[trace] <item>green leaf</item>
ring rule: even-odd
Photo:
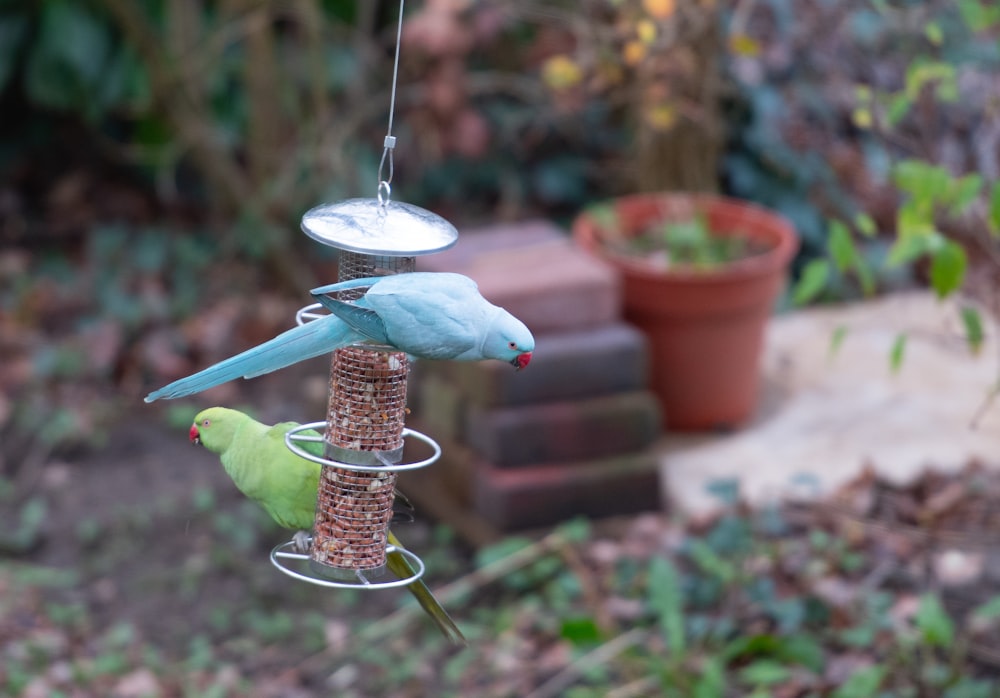
[[[969,28],[974,32],[978,32],[987,30],[993,27],[1000,19],[1000,7],[991,4],[987,5],[980,0],[959,0],[958,6],[963,20]]]
[[[682,594],[679,575],[674,565],[664,557],[654,557],[650,563],[648,583],[648,595],[649,603],[657,614],[660,626],[671,652],[681,654],[686,649]]]
[[[967,677],[961,677],[958,682],[953,684],[943,693],[942,698],[995,698],[996,694],[995,690],[996,686],[994,682],[989,680],[978,680]]]
[[[819,673],[824,665],[824,652],[822,646],[815,640],[807,635],[796,635],[784,636],[768,634],[737,637],[725,646],[718,655],[726,662],[757,657],[761,658],[765,657],[787,664],[797,664]]]
[[[104,72],[111,53],[112,41],[109,28],[82,3],[76,3],[65,0],[50,0],[44,4],[39,29],[39,36],[33,41],[25,72],[25,87],[30,100],[39,105],[55,109],[90,108],[92,96],[103,89]]]
[[[959,288],[964,280],[967,266],[967,256],[963,247],[952,240],[947,240],[942,246],[933,253],[931,262],[930,275],[931,284],[939,298],[945,298]]]
[[[854,270],[857,277],[863,293],[866,297],[874,295],[876,284],[874,274],[866,259],[860,255],[855,258]]]
[[[886,111],[886,118],[890,126],[897,126],[905,117],[911,108],[913,102],[905,92],[899,92],[891,97],[888,103]]]
[[[613,204],[607,203],[601,203],[592,205],[586,209],[586,214],[591,218],[604,233],[617,233],[620,226],[620,221],[617,210]]]
[[[560,634],[564,638],[574,644],[592,644],[600,642],[602,638],[601,632],[593,618],[573,618],[562,621]]]
[[[890,248],[886,261],[887,266],[891,267],[911,263],[943,246],[945,238],[929,224],[919,219],[919,214],[913,214],[909,208],[904,206],[899,211],[897,215],[897,223],[899,234],[897,239]]]
[[[826,663],[824,650],[820,643],[810,635],[799,635],[781,638],[776,652],[776,656],[787,662],[791,662],[805,667],[816,673],[821,673]]]
[[[844,272],[852,266],[857,255],[857,251],[855,247],[848,228],[841,221],[833,220],[830,224],[830,229],[827,246],[828,251],[839,271]]]
[[[832,333],[829,348],[829,354],[832,359],[839,351],[848,332],[848,328],[844,325],[840,325],[835,328]]]
[[[940,46],[943,42],[944,37],[942,28],[938,22],[934,21],[929,21],[924,28],[924,33],[929,42],[935,46]]]
[[[988,221],[991,234],[995,236],[1000,235],[1000,179],[993,186],[990,193],[990,198],[988,216]]]
[[[917,627],[926,645],[947,648],[953,644],[955,632],[954,622],[944,609],[938,597],[933,594],[925,594],[921,598],[914,620]]]
[[[877,233],[877,227],[872,217],[866,213],[860,212],[855,216],[854,223],[861,235],[868,238],[874,237]]]
[[[904,358],[907,336],[901,333],[897,335],[890,350],[890,368],[893,373],[898,372],[901,367]]]
[[[839,687],[831,693],[831,698],[874,698],[877,694],[886,672],[886,667],[874,665],[856,671]]]
[[[739,674],[741,680],[746,684],[753,686],[771,686],[787,680],[790,676],[790,670],[785,666],[775,661],[765,659],[755,661],[742,669]]]
[[[948,193],[948,197],[950,204],[950,210],[953,215],[960,215],[978,198],[983,184],[983,179],[980,175],[973,173],[954,180]]]
[[[732,563],[719,555],[706,543],[702,540],[696,538],[689,541],[688,551],[692,559],[702,572],[716,578],[725,584],[732,583],[736,577],[736,568]]]
[[[916,100],[925,86],[932,83],[936,85],[936,96],[943,101],[953,101],[957,96],[956,72],[954,66],[949,63],[938,61],[912,62],[907,70],[905,81],[905,91],[910,100]]]
[[[951,176],[943,167],[937,166],[918,160],[909,159],[901,161],[894,166],[892,172],[892,177],[896,186],[916,199],[922,201],[932,202],[947,191]]]
[[[725,695],[726,681],[723,665],[717,658],[709,657],[703,663],[700,675],[693,687],[692,698],[721,698]]]
[[[997,595],[976,607],[970,615],[982,621],[990,621],[1000,619],[1000,595]]]
[[[571,543],[582,543],[588,540],[591,536],[591,521],[584,517],[578,516],[559,525],[558,530],[565,540]]]
[[[969,306],[963,306],[960,311],[961,318],[965,331],[966,341],[972,354],[978,354],[982,347],[984,339],[984,331],[981,316],[979,312],[976,308]]]
[[[793,290],[792,298],[794,305],[804,305],[817,297],[826,287],[830,272],[830,264],[828,259],[814,259],[807,264]]]
[[[853,109],[851,115],[852,123],[858,128],[864,130],[872,128],[874,121],[873,115],[870,108],[858,106]]]

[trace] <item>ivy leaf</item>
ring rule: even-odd
[[[843,272],[852,267],[857,256],[857,252],[847,227],[840,221],[835,220],[830,222],[830,230],[827,247],[830,254],[838,270]]]
[[[982,347],[984,339],[984,331],[981,316],[977,309],[970,306],[963,306],[960,311],[961,318],[965,331],[966,341],[972,354],[978,354]]]
[[[856,671],[839,687],[831,694],[831,698],[875,698],[886,672],[886,667],[874,665]]]
[[[981,0],[959,0],[959,8],[963,19],[969,28],[974,32],[984,31],[993,28],[996,23],[1000,21],[1000,7],[996,6],[991,2],[985,2]]]
[[[858,129],[867,130],[872,128],[874,121],[871,109],[860,106],[854,108],[851,115],[852,122]]]
[[[688,549],[691,558],[702,572],[717,579],[725,584],[730,584],[735,581],[737,574],[737,569],[731,562],[718,554],[706,543],[700,539],[691,539]]]
[[[943,31],[940,24],[934,21],[929,21],[924,27],[924,33],[929,42],[935,46],[939,46],[943,43],[944,37]]]
[[[905,92],[900,92],[892,96],[889,101],[886,112],[886,119],[891,126],[897,126],[903,119],[909,111],[912,106],[913,102]]]
[[[914,62],[908,67],[905,79],[905,90],[908,97],[912,100],[916,100],[925,86],[930,83],[936,83],[936,96],[943,101],[953,101],[957,96],[956,71],[953,65],[940,61],[930,61],[926,62]]]
[[[863,292],[865,296],[873,296],[875,289],[875,277],[867,261],[860,255],[855,258],[854,270]]]
[[[562,623],[560,634],[565,639],[576,645],[580,645],[597,643],[601,641],[601,632],[594,619],[585,617],[565,619]]]
[[[804,305],[817,297],[826,287],[830,272],[830,264],[828,259],[814,259],[807,264],[793,290],[792,298],[794,305]]]
[[[993,186],[990,195],[988,218],[989,227],[992,235],[996,236],[1000,235],[1000,179]]]
[[[970,204],[976,200],[982,188],[983,180],[980,175],[973,173],[959,178],[953,182],[949,192],[950,210],[953,215],[960,215],[968,208]]]
[[[662,557],[655,557],[651,560],[648,576],[649,602],[656,613],[670,651],[676,655],[682,654],[685,650],[685,634],[681,585],[678,571],[670,561]]]
[[[955,631],[954,622],[944,609],[938,597],[932,594],[925,594],[921,599],[914,620],[917,628],[920,632],[923,639],[927,645],[945,648],[951,647],[954,639]]]
[[[79,108],[90,109],[93,96],[103,88],[102,84],[111,54],[113,42],[109,28],[83,4],[59,0],[55,0],[44,4],[39,27],[40,35],[33,40],[25,72],[25,91],[33,103],[57,110]]]
[[[932,165],[918,160],[908,159],[897,163],[892,172],[893,180],[897,187],[911,195],[914,199],[921,201],[932,202],[944,192],[947,191],[951,176],[943,167]]]
[[[840,325],[833,330],[831,337],[829,348],[829,355],[832,359],[838,353],[847,335],[848,329],[846,325]]]
[[[861,235],[868,238],[874,237],[877,233],[877,227],[872,217],[864,212],[860,212],[855,216],[854,223]]]
[[[771,686],[786,681],[790,675],[790,669],[773,660],[762,659],[749,664],[740,671],[740,677],[744,683],[754,686]]]
[[[898,213],[897,222],[899,236],[890,248],[886,263],[890,267],[908,264],[927,254],[935,251],[943,246],[945,240],[941,234],[931,227],[920,227],[924,224],[920,220],[913,221],[908,219],[907,207],[902,207]]]
[[[989,600],[979,605],[972,611],[971,616],[982,621],[990,621],[1000,619],[1000,596],[994,596]]]
[[[724,695],[726,685],[726,678],[722,664],[717,658],[707,657],[703,662],[700,676],[693,687],[692,698],[719,698]]]
[[[931,284],[939,298],[945,298],[960,287],[964,279],[967,266],[967,256],[963,247],[954,241],[948,240],[933,253],[931,262],[930,275]]]
[[[898,372],[901,367],[904,358],[907,336],[901,333],[897,335],[890,350],[890,368],[893,373]]]

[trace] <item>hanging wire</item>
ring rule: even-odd
[[[392,135],[392,130],[396,96],[404,9],[405,0],[400,0],[395,52],[391,90],[387,132],[384,141],[384,147],[378,170],[378,181],[377,197],[380,204],[384,206],[388,203],[391,193],[391,183],[394,171],[393,166],[393,152],[396,142],[396,137]],[[388,160],[388,177],[383,180],[383,167]]]

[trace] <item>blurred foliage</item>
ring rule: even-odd
[[[55,566],[8,562],[0,566],[0,642],[0,690],[13,697],[42,695],[341,696],[588,696],[649,695],[703,698],[798,696],[817,698],[984,698],[997,693],[995,641],[1000,635],[1000,604],[982,548],[983,536],[994,536],[979,507],[994,511],[1000,478],[974,468],[959,475],[929,475],[903,488],[863,476],[826,502],[749,511],[739,502],[736,484],[720,481],[712,489],[724,501],[717,515],[689,523],[654,514],[607,522],[571,521],[538,537],[513,536],[468,558],[447,535],[434,534],[438,548],[427,570],[459,578],[446,586],[429,582],[470,638],[469,648],[457,649],[442,639],[405,592],[337,592],[292,582],[261,563],[277,530],[255,504],[197,488],[190,502],[159,500],[140,517],[122,510],[125,527],[100,514],[105,531],[97,547],[85,530],[77,532],[88,559],[75,573]],[[153,529],[160,533],[156,554],[137,555]],[[179,598],[188,610],[180,619],[162,611]],[[911,520],[934,521],[918,531],[906,523]],[[942,534],[930,543],[927,530]]]
[[[661,187],[714,188],[772,207],[792,219],[804,242],[796,301],[853,298],[911,283],[913,269],[942,293],[955,291],[995,249],[981,234],[997,223],[1000,127],[990,95],[996,95],[996,11],[980,0],[916,3],[852,0],[818,3],[735,0],[428,0],[406,7],[396,116],[393,196],[433,209],[462,226],[538,215],[564,221],[595,201],[635,190]],[[387,117],[398,4],[344,0],[139,0],[7,0],[0,4],[0,106],[6,125],[0,137],[0,367],[0,429],[49,427],[45,441],[99,441],[117,400],[246,346],[241,340],[285,327],[274,311],[285,296],[332,274],[331,256],[296,232],[302,211],[320,202],[374,193]],[[985,326],[973,305],[962,303],[961,318],[971,345],[981,344]],[[42,437],[7,440],[18,461]]]
[[[733,192],[775,207],[793,219],[807,247],[801,262],[820,257],[802,274],[797,301],[858,295],[896,286],[914,261],[928,257],[937,268],[928,280],[942,295],[963,285],[959,245],[990,262],[993,243],[984,240],[983,207],[1000,173],[997,144],[1000,124],[991,96],[997,94],[996,68],[1000,60],[997,13],[981,1],[910,3],[843,0],[800,9],[782,1],[757,4],[752,12],[740,12],[752,3],[735,5],[732,34],[748,37],[730,65],[741,91],[733,113],[746,127],[733,129],[733,147],[727,157],[726,176]],[[942,215],[951,220],[940,236],[917,233],[943,223]],[[949,186],[952,179],[956,188],[931,195],[936,185]]]
[[[587,0],[559,16],[568,31],[565,50],[549,57],[542,65],[542,77],[557,104],[570,111],[593,101],[618,111],[629,138],[628,152],[632,160],[619,175],[632,191],[684,190],[693,191],[715,191],[718,187],[718,161],[725,130],[721,117],[721,98],[725,92],[720,68],[724,57],[720,49],[721,3],[711,0]]]
[[[282,254],[297,235],[297,218],[311,205],[348,196],[374,194],[378,160],[387,118],[396,3],[339,1],[260,2],[256,0],[180,3],[115,0],[8,2],[0,13],[0,86],[4,104],[20,116],[4,139],[0,170],[14,168],[38,146],[75,147],[58,141],[58,130],[66,120],[76,120],[81,135],[97,144],[99,155],[130,166],[155,191],[158,202],[196,204],[241,221],[241,228],[216,231],[225,246],[239,248],[258,258]],[[514,213],[535,208],[568,212],[581,204],[598,182],[600,156],[619,146],[619,138],[597,108],[579,117],[545,105],[545,91],[533,71],[551,39],[537,19],[530,21],[499,3],[436,2],[417,7],[406,17],[398,108],[396,168],[403,197],[477,217],[502,208]]]
[[[854,206],[831,212],[827,235],[820,248],[824,254],[808,262],[793,294],[799,304],[833,294],[853,281],[864,295],[871,295],[889,274],[916,267],[941,300],[959,295],[958,314],[968,347],[975,353],[982,345],[984,333],[980,307],[1000,318],[995,279],[1000,266],[997,243],[1000,232],[1000,118],[996,100],[1000,62],[1000,10],[978,0],[964,0],[958,3],[926,3],[898,6],[879,1],[849,17],[857,44],[878,55],[885,53],[884,70],[843,69],[834,71],[832,82],[840,91],[840,118],[847,116],[865,147],[866,174],[854,188]],[[890,366],[899,368],[905,351],[905,337],[900,336],[891,349]]]

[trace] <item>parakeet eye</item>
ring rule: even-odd
[[[517,347],[517,343],[511,340],[508,344],[509,348],[513,350],[515,350],[519,347]]]
[[[202,423],[203,426],[206,427],[210,426],[210,422],[211,423],[209,419],[205,419]]]

